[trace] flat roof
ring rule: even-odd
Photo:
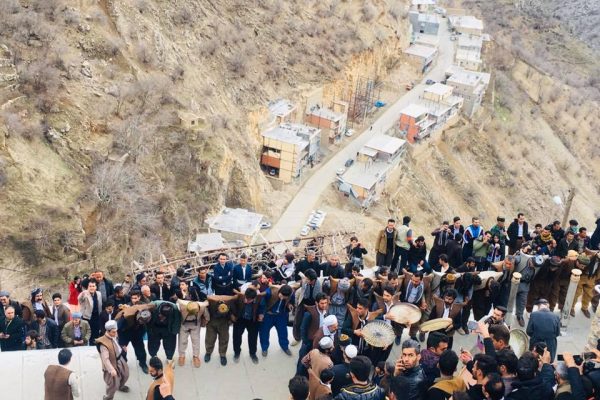
[[[376,162],[364,163],[356,163],[347,169],[347,171],[341,177],[342,182],[355,186],[367,189],[371,189],[390,168],[393,164],[382,161],[374,161]]]
[[[402,114],[410,116],[414,118],[420,117],[422,115],[428,112],[428,109],[424,106],[419,104],[413,103],[412,103],[400,111],[400,114]]]
[[[212,229],[248,236],[254,235],[260,228],[260,224],[263,218],[262,214],[251,212],[245,209],[237,208],[225,208],[219,215],[206,219],[206,222],[209,226]]]
[[[476,47],[481,48],[483,44],[483,40],[482,36],[463,34],[458,37],[458,46],[461,47]]]
[[[287,115],[294,110],[296,106],[289,100],[285,99],[278,99],[268,103],[268,107],[271,114],[278,116],[283,116]]]
[[[452,92],[453,88],[452,87],[438,82],[426,88],[425,87],[425,92],[429,92],[438,95],[442,96]]]
[[[433,35],[423,34],[420,33],[415,35],[414,43],[432,47],[437,47],[439,44],[439,38],[437,35]]]
[[[375,136],[368,141],[364,146],[373,149],[390,154],[394,154],[400,148],[405,145],[406,141],[402,139],[382,134]]]
[[[221,249],[225,247],[225,243],[221,233],[215,232],[217,233],[207,233],[197,234],[195,240],[188,242],[188,251],[192,251],[201,252],[214,250]]]
[[[314,115],[328,120],[335,121],[339,121],[343,119],[344,115],[344,114],[337,112],[334,111],[328,108],[320,107],[312,107],[309,112],[310,115]]]
[[[445,72],[451,76],[447,79],[447,83],[453,82],[461,84],[471,85],[475,85],[478,80],[487,85],[489,83],[491,75],[489,73],[472,71],[467,70],[459,66],[453,65]]]
[[[282,128],[281,126],[277,126],[262,132],[262,136],[286,143],[291,144],[302,147],[309,145],[308,141],[299,136],[294,132],[290,130]]]
[[[435,0],[412,0],[412,5],[416,6],[417,5],[434,5],[436,4]]]
[[[377,155],[377,150],[364,146],[359,150],[360,155],[361,153],[370,157],[373,157]]]
[[[439,15],[433,14],[419,13],[418,18],[418,22],[430,23],[439,24],[440,20],[438,16]]]
[[[414,44],[407,48],[404,52],[404,53],[424,58],[426,59],[431,57],[436,54],[437,50],[437,49],[432,47],[418,44]]]
[[[483,25],[483,21],[471,15],[467,15],[463,16],[456,16],[452,17],[451,22],[455,27],[458,27],[470,29],[483,30],[484,26]]]
[[[477,62],[481,62],[480,52],[478,51],[469,50],[465,49],[457,49],[455,59],[458,60],[465,60]]]

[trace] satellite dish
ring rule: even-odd
[[[555,196],[554,195],[553,200],[556,205],[562,205],[562,198],[561,200],[560,196]]]

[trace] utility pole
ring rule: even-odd
[[[562,221],[562,225],[564,228],[567,224],[568,219],[570,211],[575,194],[575,187],[571,187],[569,190],[567,198],[565,204],[565,209]]]

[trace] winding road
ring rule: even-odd
[[[344,166],[345,161],[354,157],[360,148],[373,136],[373,132],[385,132],[398,121],[400,110],[412,103],[417,101],[426,87],[425,82],[428,78],[439,82],[445,78],[445,71],[454,63],[455,45],[450,39],[451,35],[448,29],[446,18],[440,18],[439,37],[439,54],[435,65],[414,88],[388,107],[386,111],[372,124],[372,131],[368,129],[362,132],[345,147],[339,150],[330,160],[323,164],[319,168],[304,184],[266,236],[268,240],[279,240],[298,236],[311,211],[318,208],[318,201],[323,193],[335,179],[337,169]]]

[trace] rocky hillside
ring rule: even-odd
[[[135,260],[146,260],[152,255],[179,251],[202,224],[206,214],[225,204],[263,210],[272,187],[258,169],[258,140],[256,127],[265,114],[265,103],[278,97],[298,98],[332,80],[351,80],[368,69],[382,78],[397,64],[399,45],[406,43],[406,2],[388,0],[282,2],[271,0],[180,0],[167,2],[158,0],[5,0],[0,10],[0,221],[0,264],[16,271],[28,271],[22,279],[65,279],[76,267],[64,268],[68,263],[93,258],[98,265],[115,272]],[[201,125],[188,130],[179,117],[198,116]],[[0,271],[1,283],[6,286],[7,272]],[[18,279],[8,286],[18,286]]]

